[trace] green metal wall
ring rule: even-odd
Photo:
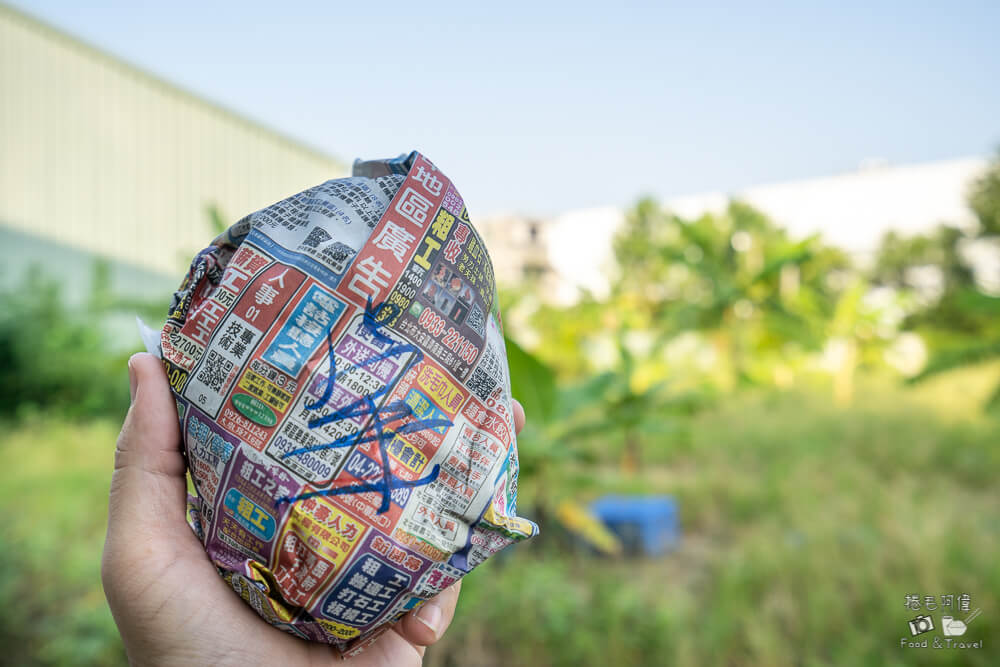
[[[0,5],[0,226],[179,279],[192,252],[205,246],[212,236],[205,211],[207,205],[216,204],[230,221],[327,179],[347,175],[344,164],[141,71],[4,5]]]

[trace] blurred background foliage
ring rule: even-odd
[[[886,235],[876,256],[863,267],[819,237],[792,238],[765,215],[735,200],[723,214],[684,220],[647,198],[634,205],[614,243],[615,269],[607,295],[583,294],[571,307],[545,303],[533,278],[501,290],[513,390],[530,417],[519,439],[521,513],[539,521],[543,536],[483,565],[466,580],[454,627],[427,657],[435,665],[994,664],[999,617],[1000,455],[1000,298],[985,287],[968,259],[969,246],[996,248],[1000,237],[1000,158],[968,194],[979,228],[969,231],[943,225],[925,236]],[[57,288],[36,270],[0,296],[0,418],[5,422],[0,465],[21,471],[0,486],[0,545],[9,560],[0,573],[0,598],[7,609],[0,631],[8,664],[124,664],[124,656],[100,589],[98,567],[115,433],[127,406],[126,356],[130,351],[111,344],[106,324],[125,313],[156,321],[168,304],[136,304],[115,298],[97,266],[88,303],[70,309]],[[598,558],[558,523],[556,508],[565,501],[582,503],[606,493],[673,495],[679,501],[683,537],[678,550],[656,559]],[[905,595],[964,594],[983,610],[968,635],[987,638],[986,651],[901,651],[897,642],[908,635]]]

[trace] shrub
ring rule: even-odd
[[[101,324],[108,313],[107,299],[94,299],[81,309],[70,309],[64,302],[59,285],[33,268],[21,281],[0,291],[0,416],[11,417],[42,411],[56,411],[66,416],[121,415],[128,405],[128,385],[125,355],[112,350]],[[101,291],[98,283],[93,292]]]

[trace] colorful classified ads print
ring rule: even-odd
[[[491,261],[455,187],[427,158],[416,152],[395,159],[355,163],[352,177],[327,181],[241,219],[197,255],[173,301],[158,345],[175,396],[194,492],[189,498],[188,519],[226,582],[268,622],[301,638],[333,644],[349,654],[363,649],[394,622],[507,546],[537,534],[536,525],[515,515],[518,465],[508,368]]]

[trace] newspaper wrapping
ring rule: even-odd
[[[507,362],[492,266],[482,240],[471,225],[463,200],[447,177],[420,153],[390,159],[355,163],[352,177],[327,181],[241,219],[197,255],[174,298],[160,338],[160,352],[175,397],[194,494],[189,497],[188,519],[226,582],[268,622],[301,638],[334,644],[347,655],[358,652],[401,617],[510,544],[537,534],[536,524],[515,515],[518,464]]]

